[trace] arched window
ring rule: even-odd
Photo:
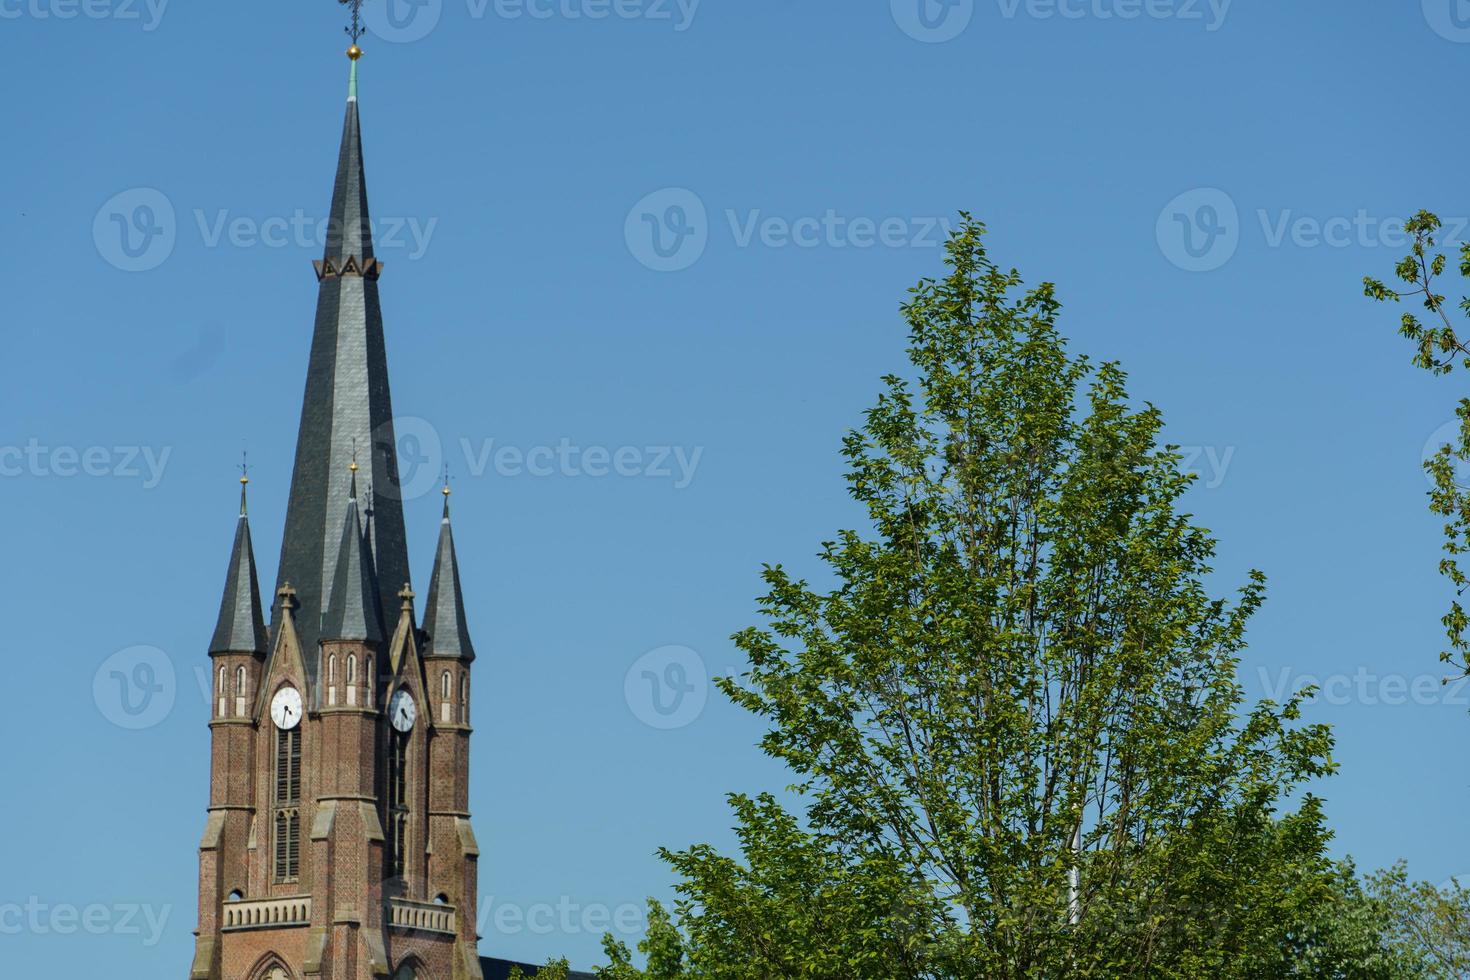
[[[331,654],[328,659],[328,683],[336,683],[336,667],[337,659],[335,654]]]
[[[219,667],[217,686],[217,693],[221,695],[225,694],[226,673],[226,669],[223,665]]]
[[[302,761],[301,746],[301,726],[288,730],[277,729],[274,796],[275,816],[274,878],[277,883],[296,882],[300,877],[300,814]]]
[[[364,664],[364,681],[366,693],[366,704],[370,706],[373,704],[375,678],[374,669],[374,662],[372,656],[366,656]]]
[[[466,675],[461,677],[460,688],[460,721],[468,724],[468,676]]]
[[[451,695],[451,689],[452,681],[450,672],[446,670],[442,673],[441,684],[441,695],[443,699],[448,700]]]
[[[243,893],[240,889],[231,890],[227,900],[230,902],[237,902],[242,901],[244,897]]]
[[[346,681],[349,685],[356,683],[356,673],[357,661],[355,655],[348,655],[346,663]]]
[[[235,692],[237,696],[242,697],[247,696],[245,675],[245,667],[241,666],[236,669]]]

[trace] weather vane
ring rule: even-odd
[[[357,43],[366,30],[361,23],[361,9],[363,0],[339,0],[339,2],[351,8],[351,25],[344,29],[353,42],[349,53],[356,52],[360,53]]]

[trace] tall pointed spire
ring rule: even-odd
[[[474,661],[475,655],[466,620],[460,578],[449,513],[450,489],[446,481],[443,491],[444,508],[439,539],[426,603],[423,629],[431,636],[425,657],[458,659],[467,662]]]
[[[370,554],[366,552],[364,530],[359,514],[356,486],[357,465],[351,466],[350,493],[344,513],[332,590],[319,636],[324,639],[360,640],[375,643],[383,640],[382,611],[373,573]]]
[[[377,613],[398,610],[397,590],[410,581],[378,282],[382,266],[374,257],[358,115],[356,57],[361,54],[354,43],[352,71],[323,259],[317,262],[319,295],[279,571],[279,583],[290,581],[297,589],[296,624],[304,649],[313,649],[323,633],[325,611],[342,561],[345,517],[349,506],[349,463],[355,447],[362,447],[373,523],[366,565],[376,569]]]
[[[208,653],[264,653],[267,649],[267,640],[246,506],[246,489],[249,477],[242,474],[240,511],[217,624]]]

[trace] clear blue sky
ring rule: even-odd
[[[1253,697],[1309,677],[1340,679],[1310,716],[1336,726],[1342,774],[1322,784],[1341,852],[1376,867],[1406,856],[1414,874],[1437,882],[1470,870],[1465,833],[1470,690],[1439,689],[1437,526],[1425,510],[1420,457],[1470,378],[1433,379],[1411,368],[1391,311],[1360,299],[1362,275],[1387,273],[1399,253],[1392,222],[1423,206],[1468,216],[1459,92],[1470,60],[1470,16],[1443,3],[976,0],[920,13],[914,1],[637,0],[393,0],[363,44],[362,114],[371,194],[379,241],[394,400],[427,470],[451,464],[462,568],[478,650],[474,788],[486,954],[595,961],[602,916],[668,887],[655,847],[731,839],[722,794],[784,782],[753,746],[759,727],[715,696],[658,715],[640,678],[738,669],[728,634],[752,622],[762,561],[815,573],[818,541],[857,520],[842,485],[838,441],[904,357],[898,306],[913,281],[940,268],[935,223],[967,208],[990,222],[996,256],[1058,286],[1076,348],[1125,362],[1135,395],[1159,404],[1204,475],[1189,506],[1220,537],[1219,592],[1259,566],[1272,580],[1242,675]],[[189,962],[208,763],[207,705],[197,686],[225,572],[241,447],[250,449],[254,535],[267,587],[273,581],[315,299],[313,221],[327,210],[346,83],[342,10],[329,0],[258,5],[95,0],[0,0],[0,56],[9,77],[0,214],[6,382],[0,389],[0,513],[7,677],[0,856],[0,946],[13,975],[177,977]],[[415,575],[426,585],[439,505],[427,479],[407,510]],[[146,680],[169,688],[128,716],[111,674]]]

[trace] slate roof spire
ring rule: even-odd
[[[373,621],[398,608],[397,591],[410,580],[378,281],[383,266],[374,256],[358,116],[357,63],[354,58],[323,257],[316,264],[319,293],[277,583],[291,582],[298,592],[295,622],[303,649],[312,650],[322,636],[339,569],[349,566],[371,569],[376,594]],[[349,464],[357,447],[363,450],[373,527],[365,555],[344,561],[346,516],[349,508],[356,514],[359,504],[349,492]],[[315,681],[316,657],[306,657],[309,672]],[[360,529],[352,546],[363,551]],[[348,583],[347,593],[358,592],[356,583]]]
[[[218,620],[208,653],[266,653],[267,639],[252,543],[247,514],[246,491],[248,476],[242,475],[240,509]]]
[[[467,625],[449,509],[450,489],[447,482],[443,489],[444,507],[439,539],[425,608],[423,628],[430,636],[426,658],[448,658],[471,662],[475,656]]]
[[[382,615],[372,562],[358,508],[356,477],[358,468],[355,462],[350,469],[350,494],[344,514],[332,591],[319,638],[338,640],[356,640],[378,644],[383,638]]]

